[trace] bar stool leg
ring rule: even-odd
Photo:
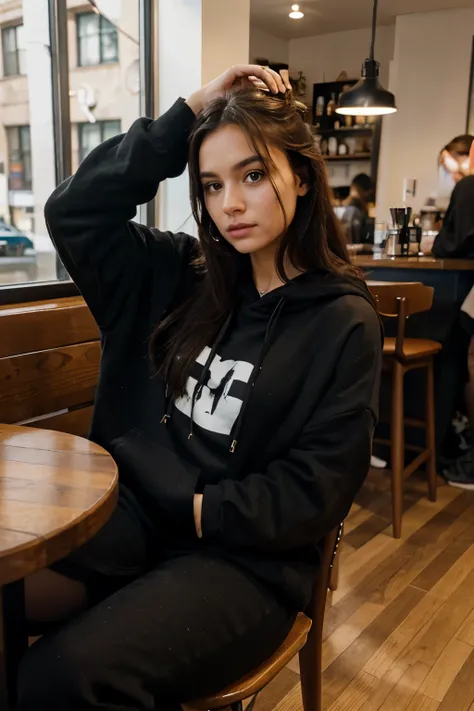
[[[429,457],[427,461],[428,486],[429,492],[429,499],[434,502],[437,498],[437,481],[436,458],[435,420],[434,385],[434,363],[432,357],[427,365],[426,394],[426,446],[429,451]]]
[[[395,360],[393,364],[392,381],[392,401],[391,424],[391,458],[392,480],[392,502],[393,524],[393,536],[397,539],[401,537],[403,506],[404,468],[404,394],[403,390],[404,380],[404,369],[401,363]]]

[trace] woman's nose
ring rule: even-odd
[[[223,209],[225,213],[229,215],[245,211],[245,204],[241,190],[236,187],[229,187],[224,191],[224,196]]]

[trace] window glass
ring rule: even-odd
[[[16,27],[16,50],[17,54],[18,74],[23,75],[27,74],[26,59],[25,29],[23,24]]]
[[[31,155],[30,136],[30,125],[15,127],[7,127],[6,131],[7,137],[8,167],[8,183],[9,191],[31,191],[32,187]]]
[[[72,168],[74,172],[84,158],[98,145],[109,138],[127,130],[140,113],[139,38],[139,11],[138,0],[103,0],[96,5],[104,11],[101,15],[91,12],[77,12],[71,8],[69,15],[69,39],[71,45],[74,41],[81,42],[83,49],[78,48],[76,64],[72,62],[70,53],[70,104],[71,126]],[[86,57],[85,41],[89,42],[90,52]]]
[[[53,127],[52,90],[48,0],[0,0],[0,60],[2,64],[0,81],[0,288],[7,288],[12,284],[39,281],[50,281],[57,279],[56,255],[44,221],[44,204],[56,186],[55,155],[56,143]],[[73,173],[88,153],[101,142],[127,129],[140,113],[138,0],[95,0],[100,13],[85,11],[90,5],[88,0],[66,0],[69,77],[70,125],[63,128],[71,132],[71,160]]]
[[[15,25],[17,26],[7,27],[2,29],[2,45],[3,67],[3,75],[6,77],[19,75],[25,73],[24,40],[24,29],[23,25]]]
[[[79,66],[87,66],[118,61],[118,32],[116,26],[103,16],[94,12],[77,13],[78,63]]]

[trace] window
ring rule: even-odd
[[[107,121],[98,121],[95,123],[82,123],[78,124],[79,138],[79,163],[97,146],[108,139],[115,136],[121,132],[121,120],[109,120]]]
[[[78,66],[86,66],[117,62],[118,60],[118,40],[117,31],[113,25],[104,17],[94,12],[78,13],[77,21]]]
[[[9,76],[22,75],[26,74],[25,57],[26,59],[25,51],[24,28],[22,24],[2,29],[3,73],[5,77]]]
[[[32,189],[32,166],[31,155],[30,132],[30,126],[26,125],[25,126],[7,127],[6,129],[8,152],[8,186],[10,191],[23,191]]]
[[[156,0],[97,0],[98,14],[87,11],[92,7],[84,0],[0,0],[0,84],[0,304],[11,303],[74,293],[67,274],[60,265],[44,219],[44,206],[59,181],[76,171],[79,163],[94,147],[110,137],[127,130],[139,114],[153,111],[143,107],[142,79],[146,79],[147,95],[153,96],[153,52],[144,48],[151,47],[152,22],[139,23],[140,11],[145,19],[156,4]],[[145,223],[148,214],[143,209],[139,219]],[[22,252],[15,251],[20,243]],[[120,34],[120,53],[117,47]]]

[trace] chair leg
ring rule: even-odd
[[[318,645],[308,641],[299,654],[299,659],[301,686],[303,705],[303,711],[322,711],[322,640],[318,640]]]
[[[392,497],[393,527],[393,536],[397,539],[401,537],[403,506],[404,468],[404,394],[403,390],[404,380],[404,368],[399,362],[395,361],[393,365],[392,384],[391,440]]]
[[[429,493],[429,499],[434,502],[437,497],[437,481],[436,458],[435,414],[434,391],[434,362],[431,358],[427,368],[426,391],[426,445],[429,452],[429,458],[427,462],[428,485]]]

